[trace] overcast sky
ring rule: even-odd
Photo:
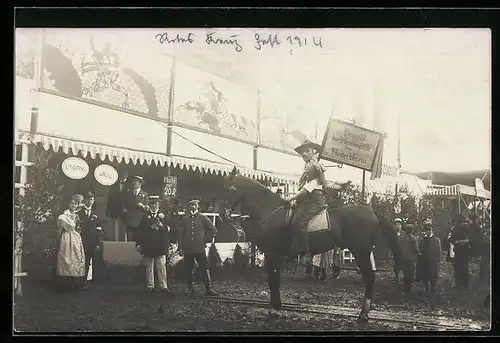
[[[113,40],[143,53],[144,59],[152,53],[173,53],[175,48],[178,56],[188,56],[196,60],[212,61],[221,71],[236,81],[245,83],[250,89],[260,88],[263,96],[280,104],[286,112],[295,111],[299,106],[320,119],[320,137],[323,133],[327,120],[333,111],[335,117],[341,119],[354,118],[363,126],[387,132],[390,136],[386,141],[384,163],[396,164],[397,128],[397,116],[401,117],[401,156],[403,169],[411,171],[439,170],[458,171],[489,168],[491,152],[490,143],[491,131],[491,35],[488,29],[235,29],[177,29],[168,31],[155,29],[99,29],[98,40]],[[236,38],[243,51],[238,53],[236,44],[228,45],[207,44],[206,33],[213,33],[213,38]],[[170,40],[177,36],[187,38],[190,31],[193,44],[160,43],[156,34],[167,32]],[[256,50],[255,33],[262,38],[276,35],[281,44],[273,48],[266,46]],[[288,35],[301,37],[301,43],[307,46],[289,45]],[[71,44],[78,44],[79,39],[72,39]],[[303,117],[305,128],[308,119]],[[320,38],[322,47],[318,47]]]

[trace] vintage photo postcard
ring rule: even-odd
[[[312,29],[290,28],[144,28],[19,28],[15,30],[14,253],[14,328],[16,332],[265,332],[424,331],[490,331],[491,208],[491,30],[475,28]]]

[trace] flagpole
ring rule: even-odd
[[[400,114],[398,114],[397,123],[397,160],[398,176],[400,175],[401,171],[401,158],[400,143],[401,129],[401,125]],[[398,179],[396,179],[395,192],[395,199],[397,199],[398,193]]]

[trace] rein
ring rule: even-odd
[[[259,228],[261,228],[264,223],[274,215],[280,210],[285,209],[285,206],[283,205],[281,205],[274,210],[261,221],[259,225]]]

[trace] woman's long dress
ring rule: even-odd
[[[57,253],[56,268],[56,275],[58,279],[61,291],[76,291],[82,283],[85,272],[85,256],[81,237],[77,230],[78,224],[78,216],[67,210],[57,218],[57,226],[60,231],[59,241]]]

